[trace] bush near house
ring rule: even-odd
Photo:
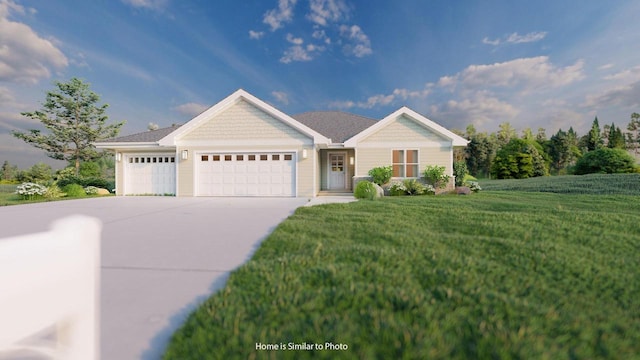
[[[376,167],[369,170],[368,175],[373,178],[373,182],[381,186],[389,182],[393,174],[392,166],[385,166],[381,167]]]
[[[69,197],[82,197],[86,196],[86,193],[84,189],[81,185],[75,184],[68,184],[62,187],[62,191]]]
[[[436,188],[445,188],[449,182],[450,176],[445,174],[445,166],[440,166],[435,165],[431,166],[427,166],[423,173],[426,183]]]
[[[376,191],[375,187],[373,183],[365,180],[358,182],[358,183],[354,192],[354,197],[358,199],[363,199],[372,200],[376,198]]]

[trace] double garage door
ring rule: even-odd
[[[175,178],[176,174],[175,161],[175,155],[145,154],[133,154],[126,157],[125,161],[124,178],[125,178],[124,191],[124,195],[164,195],[175,194],[176,184]]]
[[[269,153],[243,152],[241,153],[198,153],[195,160],[197,169],[196,174],[196,196],[295,196],[295,153],[283,152]]]

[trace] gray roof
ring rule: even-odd
[[[296,120],[319,133],[330,139],[334,143],[342,143],[376,123],[377,120],[353,114],[337,111],[313,111],[298,114],[291,116]]]
[[[155,130],[151,130],[144,132],[113,138],[100,141],[109,143],[112,142],[156,142],[160,140],[172,132],[179,128],[183,124],[174,124],[172,126]]]

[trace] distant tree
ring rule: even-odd
[[[489,176],[491,164],[495,155],[497,145],[495,141],[495,137],[491,137],[485,133],[477,133],[474,128],[473,131],[467,134],[467,139],[471,141],[469,143],[465,148],[467,168],[470,174],[477,177]]]
[[[531,140],[535,140],[535,138],[532,131],[530,127],[526,127],[522,132],[522,136],[521,138],[528,141]]]
[[[626,146],[628,150],[633,151],[633,153],[637,155],[639,153],[640,145],[640,114],[635,112],[631,114],[631,120],[627,126],[626,141]]]
[[[43,134],[40,130],[34,129],[24,132],[13,131],[15,137],[46,151],[48,156],[54,159],[70,161],[74,163],[76,175],[79,174],[81,161],[91,161],[99,158],[104,154],[98,153],[93,145],[95,141],[116,136],[124,122],[112,124],[107,124],[108,117],[104,114],[108,104],[96,105],[101,98],[89,89],[89,85],[76,77],[65,83],[56,81],[56,89],[47,93],[45,101],[42,108],[33,112],[22,112],[23,116],[40,121],[50,134]]]
[[[0,169],[0,180],[11,181],[15,180],[15,178],[19,170],[18,169],[17,165],[11,165],[6,159]]]
[[[30,168],[26,170],[19,171],[16,176],[16,180],[23,182],[34,182],[39,183],[46,182],[51,180],[53,176],[53,172],[51,166],[47,164],[41,162],[34,165]]]
[[[544,151],[537,142],[520,139],[512,139],[508,144],[504,146],[497,152],[491,168],[491,176],[501,179],[518,179],[548,175],[548,167],[543,155]]]
[[[544,128],[540,127],[539,126],[535,139],[542,147],[547,140],[546,130]]]
[[[499,130],[496,135],[499,148],[503,146],[510,142],[512,139],[517,138],[517,134],[515,128],[513,128],[509,122],[504,122],[499,125]]]
[[[618,148],[625,149],[625,139],[620,128],[616,127],[614,123],[608,128],[607,139],[607,148]]]
[[[585,137],[585,144],[587,151],[592,151],[601,148],[603,145],[603,141],[599,124],[597,116],[594,120],[592,126],[589,132]]]
[[[573,160],[573,155],[571,151],[571,143],[569,137],[561,128],[557,133],[552,136],[548,142],[548,153],[551,158],[552,162],[552,166],[556,171],[560,171],[566,168],[569,163]]]

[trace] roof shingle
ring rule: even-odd
[[[106,143],[115,142],[156,142],[160,140],[172,132],[179,128],[183,124],[172,125],[172,126],[164,128],[123,136],[104,140],[101,142],[108,142]]]
[[[332,143],[342,143],[376,123],[377,120],[358,115],[337,111],[313,111],[298,114],[291,116],[296,120],[317,132],[331,139]]]

